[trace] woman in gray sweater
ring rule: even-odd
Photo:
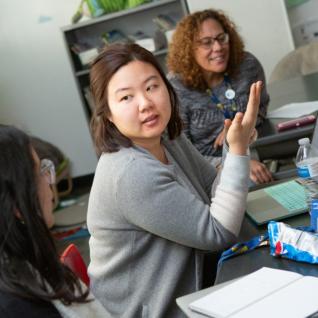
[[[101,154],[97,167],[89,201],[87,225],[91,234],[90,245],[91,262],[89,268],[92,291],[113,317],[185,317],[174,302],[177,297],[199,290],[202,285],[202,267],[205,251],[221,251],[234,242],[240,230],[245,208],[249,170],[248,144],[256,122],[262,82],[254,83],[251,87],[250,97],[245,115],[238,113],[232,121],[226,120],[228,152],[225,156],[223,168],[218,178],[215,170],[181,133],[181,121],[178,114],[178,102],[174,91],[157,62],[151,53],[135,44],[114,44],[105,49],[92,64],[90,76],[92,93],[96,106],[92,120],[92,130],[97,151]]]

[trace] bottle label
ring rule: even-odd
[[[311,228],[316,232],[318,232],[318,199],[313,199],[311,202],[310,216],[311,224]]]
[[[309,170],[307,166],[301,166],[297,167],[298,176],[301,178],[309,178],[310,176]]]

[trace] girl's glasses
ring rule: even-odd
[[[55,179],[56,177],[54,164],[51,160],[47,159],[42,159],[40,163],[41,175],[46,177],[47,182],[51,185],[55,183]]]

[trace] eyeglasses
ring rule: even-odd
[[[41,175],[46,177],[47,182],[51,185],[55,183],[55,180],[56,176],[54,164],[51,160],[47,159],[42,159],[40,162],[40,167]]]
[[[201,39],[197,41],[199,47],[201,47],[205,49],[211,49],[216,41],[221,45],[224,45],[228,43],[229,41],[229,34],[227,33],[222,33],[215,37],[206,37]]]

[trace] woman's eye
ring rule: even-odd
[[[202,45],[208,46],[209,45],[211,45],[212,41],[211,39],[204,39],[206,40],[202,40],[201,44],[202,42]]]
[[[128,101],[133,97],[131,95],[127,95],[122,97],[121,96],[120,101]]]
[[[156,84],[152,84],[154,85],[150,85],[147,89],[147,91],[151,91],[158,87],[158,85]]]

